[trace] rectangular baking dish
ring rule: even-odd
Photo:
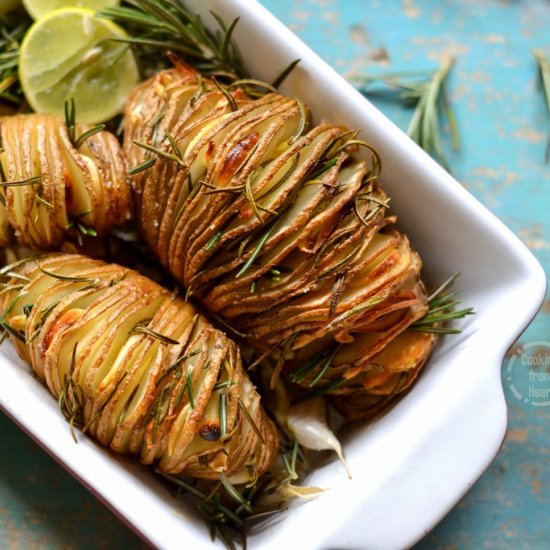
[[[208,25],[212,25],[211,9],[227,21],[240,17],[235,36],[250,72],[257,78],[269,82],[294,59],[302,59],[284,84],[282,92],[299,97],[309,106],[316,121],[325,120],[363,130],[361,136],[378,150],[383,160],[382,184],[390,196],[399,223],[423,258],[425,278],[436,284],[458,270],[462,272],[458,282],[462,300],[476,309],[476,315],[467,319],[460,335],[441,339],[426,369],[411,392],[375,423],[350,425],[342,434],[345,452],[354,478],[349,480],[337,460],[315,470],[308,483],[328,490],[310,503],[292,505],[290,510],[248,538],[249,548],[266,550],[273,548],[396,548],[412,545],[433,527],[455,504],[487,467],[500,447],[506,428],[506,409],[499,373],[504,353],[534,316],[545,294],[544,272],[531,254],[510,231],[374,107],[259,4],[253,0],[186,1],[186,5],[199,11]],[[11,346],[4,344],[0,352],[0,406],[70,472],[148,542],[159,548],[213,548],[206,526],[190,504],[176,498],[147,469],[128,458],[116,456],[81,435],[76,446],[55,401],[17,357]]]

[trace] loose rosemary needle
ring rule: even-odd
[[[544,96],[549,117],[550,117],[550,61],[541,49],[536,49],[533,53],[538,64]],[[545,161],[548,163],[550,159],[550,127],[549,129],[545,157]]]
[[[400,98],[406,105],[415,104],[415,110],[407,131],[408,135],[448,170],[449,166],[441,142],[441,124],[447,122],[451,138],[452,145],[455,150],[459,148],[459,139],[455,116],[452,110],[446,89],[446,82],[454,63],[454,58],[446,56],[441,63],[438,69],[426,79],[423,73],[393,73],[374,77],[362,78],[359,87],[360,91],[366,95],[372,94],[371,85],[376,82],[380,82],[388,86],[401,90]]]

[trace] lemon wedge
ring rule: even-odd
[[[96,11],[98,11],[104,8],[118,5],[121,0],[23,0],[23,5],[31,17],[36,20],[41,18],[54,11],[63,8],[74,7],[87,8]]]
[[[83,123],[97,123],[106,121],[121,111],[131,90],[139,80],[139,73],[133,54],[127,45],[115,40],[127,37],[125,31],[113,22],[95,16],[93,11],[82,8],[64,8],[47,15],[34,23],[27,33],[21,45],[19,57],[19,77],[27,101],[36,112],[43,112],[63,117],[65,101],[74,98],[76,106],[76,121]]]

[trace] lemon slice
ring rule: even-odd
[[[23,0],[23,5],[32,18],[36,20],[56,10],[63,8],[74,7],[87,8],[96,11],[98,11],[104,8],[118,5],[121,0]]]
[[[96,123],[106,121],[121,111],[130,92],[138,81],[139,77],[136,61],[127,45],[111,40],[126,37],[125,31],[110,21],[95,16],[93,11],[81,8],[67,8],[54,12],[35,22],[27,33],[21,45],[19,59],[19,77],[27,101],[36,112],[44,112],[63,117],[65,101],[74,98],[76,105],[76,120],[82,123]]]

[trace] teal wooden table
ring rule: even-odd
[[[538,0],[262,0],[265,5],[343,75],[358,74],[371,75],[390,70],[434,69],[442,56],[451,54],[457,59],[448,85],[461,136],[461,149],[448,157],[454,176],[523,240],[550,274],[550,167],[544,160],[548,123],[531,49],[544,46],[550,56],[550,1]],[[509,412],[509,428],[506,440],[490,468],[450,514],[417,547],[423,550],[438,548],[550,548],[550,407],[536,407],[518,400],[505,376],[503,381]],[[0,415],[1,452],[0,471],[0,538],[2,548],[138,548],[143,544],[124,526],[5,417]],[[550,341],[550,299],[517,344]],[[374,103],[402,128],[406,128],[412,112],[379,97]]]

